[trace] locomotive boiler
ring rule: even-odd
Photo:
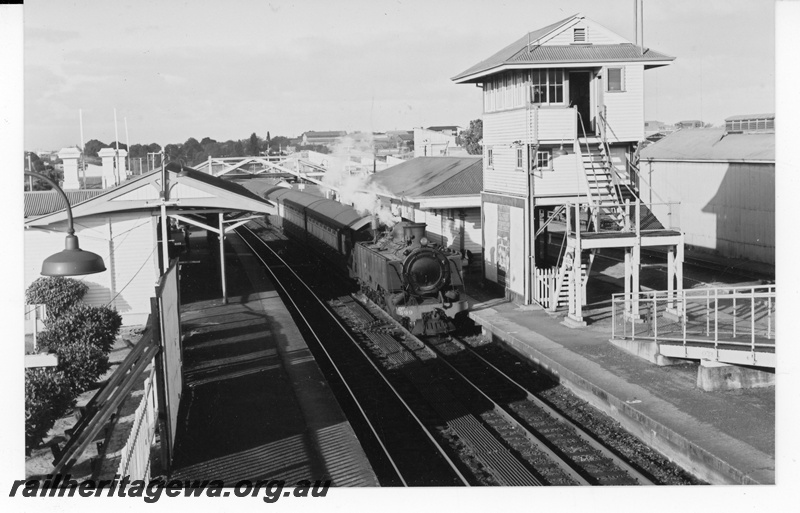
[[[467,310],[468,306],[464,294],[461,272],[461,255],[433,245],[425,237],[425,224],[402,221],[374,242],[361,242],[354,245],[351,268],[353,277],[358,280],[364,293],[402,323],[415,335],[433,335],[446,333],[455,329],[454,320],[456,315]]]
[[[363,293],[417,335],[434,335],[446,333],[455,329],[456,315],[468,309],[461,273],[462,259],[460,254],[430,243],[425,237],[425,224],[401,221],[378,237],[374,218],[360,214],[350,206],[322,197],[291,189],[277,187],[266,192],[264,197],[278,204],[277,225],[288,235],[316,249],[323,258],[358,282]]]

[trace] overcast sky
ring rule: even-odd
[[[25,149],[56,149],[80,143],[78,109],[83,109],[84,139],[114,140],[113,108],[117,109],[120,141],[126,141],[124,121],[126,117],[131,143],[174,143],[207,136],[219,140],[246,138],[250,133],[295,136],[307,130],[383,131],[433,125],[465,125],[481,115],[480,91],[473,85],[455,85],[450,78],[530,32],[578,12],[629,39],[634,40],[633,0],[488,1],[450,0],[286,1],[282,0],[172,1],[27,0],[25,4]],[[645,118],[670,122],[695,118],[717,124],[730,115],[774,112],[774,0],[645,0],[644,45],[677,58],[672,65],[647,72]]]

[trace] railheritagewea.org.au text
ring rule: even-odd
[[[332,481],[315,481],[301,480],[285,491],[286,482],[282,480],[242,480],[233,485],[227,484],[220,480],[198,480],[190,481],[154,479],[148,482],[141,480],[134,480],[116,475],[113,480],[86,480],[79,482],[75,480],[69,474],[65,476],[49,476],[44,480],[15,480],[10,490],[9,497],[126,497],[143,498],[146,503],[155,503],[164,495],[170,497],[261,497],[264,502],[273,503],[282,497],[325,497]]]

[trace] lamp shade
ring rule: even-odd
[[[567,155],[567,151],[562,147],[554,149],[552,153],[554,158],[555,157],[559,157]]]
[[[94,253],[81,250],[78,244],[78,238],[73,235],[67,235],[65,243],[65,250],[50,256],[43,261],[41,274],[45,276],[71,276],[91,274],[105,271],[106,269],[102,257]]]

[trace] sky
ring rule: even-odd
[[[24,9],[24,149],[45,150],[81,144],[79,109],[82,113],[84,140],[98,139],[107,143],[115,140],[114,112],[116,108],[119,140],[132,143],[181,143],[189,138],[242,139],[253,133],[295,137],[308,130],[384,131],[434,125],[464,125],[481,116],[481,93],[473,84],[454,85],[451,78],[529,32],[578,13],[634,41],[634,0],[485,1],[467,0],[410,0],[286,1],[282,0],[174,1],[28,0]],[[645,119],[673,122],[696,118],[719,125],[729,115],[774,112],[774,0],[644,0],[644,45],[677,58],[672,65],[646,72]]]

